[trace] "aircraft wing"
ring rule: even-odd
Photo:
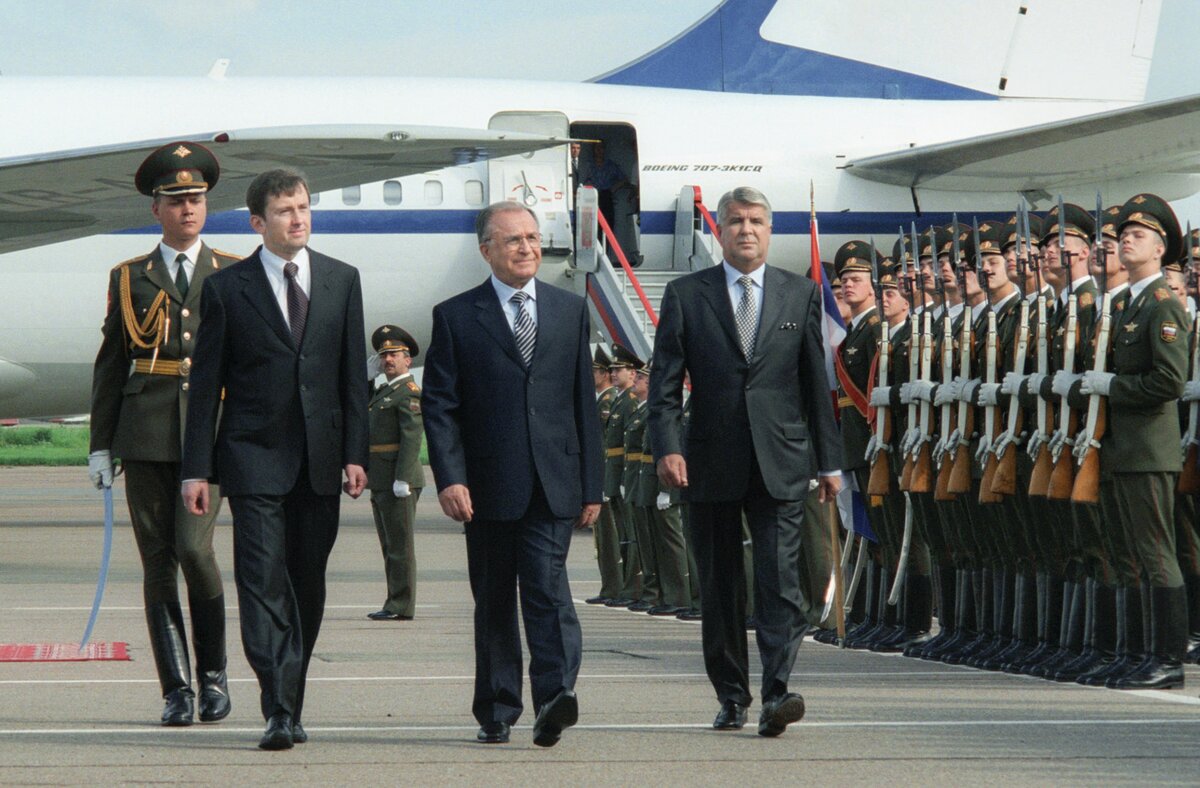
[[[949,191],[998,192],[1060,191],[1076,186],[1110,183],[1152,173],[1200,173],[1200,95],[1186,97],[1139,105],[1071,119],[945,143],[923,146],[854,160],[845,165],[849,173],[864,179],[898,185]]]
[[[133,174],[149,152],[166,143],[185,139],[207,145],[220,160],[221,174],[217,187],[208,195],[209,212],[243,207],[246,188],[256,174],[276,166],[296,166],[307,175],[312,191],[319,192],[537,150],[567,143],[565,139],[509,131],[413,126],[352,125],[338,126],[311,125],[222,131],[0,159],[0,254],[151,223],[149,200],[134,189]]]

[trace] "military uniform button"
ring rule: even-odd
[[[182,336],[185,341],[186,341],[190,340],[192,336],[191,332],[185,331]]]
[[[190,310],[187,308],[182,308],[181,313],[182,317],[186,318],[190,316]]]
[[[189,388],[189,384],[186,380],[181,385],[181,389],[186,392]]]

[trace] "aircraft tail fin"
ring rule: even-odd
[[[843,0],[837,3],[815,3],[810,0],[725,0],[702,19],[670,41],[638,59],[590,80],[599,83],[750,93],[908,99],[958,99],[1037,98],[1142,101],[1153,55],[1162,0],[951,0],[932,0],[900,6],[887,0]]]

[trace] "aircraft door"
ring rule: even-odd
[[[492,160],[488,162],[489,202],[514,200],[528,206],[538,217],[543,239],[543,251],[548,254],[568,254],[571,248],[572,236],[568,174],[568,149],[565,145]],[[570,133],[568,119],[564,114],[556,112],[505,111],[495,114],[489,122],[489,129],[533,133],[568,138]]]

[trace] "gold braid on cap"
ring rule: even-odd
[[[145,320],[139,324],[132,304],[129,266],[124,266],[121,271],[119,290],[123,320],[127,335],[133,345],[145,349],[156,348],[166,342],[170,323],[168,315],[170,300],[166,292],[161,290],[149,308]]]

